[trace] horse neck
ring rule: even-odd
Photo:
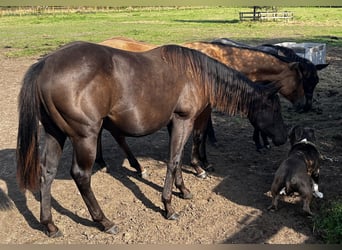
[[[257,103],[261,103],[262,95],[260,88],[260,86],[253,84],[245,77],[237,72],[232,75],[230,71],[229,74],[217,75],[215,77],[215,81],[211,81],[207,90],[209,97],[211,105],[219,111],[232,115],[240,114],[243,116],[247,116],[257,107]]]
[[[243,74],[231,68],[227,67],[223,64],[193,49],[189,49],[179,46],[169,45],[160,47],[158,49],[161,53],[162,59],[175,67],[182,74],[186,74],[190,79],[195,77],[195,81],[204,89],[205,95],[209,100],[210,104],[218,110],[226,113],[232,115],[239,113],[247,116],[256,103],[260,103],[262,96],[261,86],[253,83]]]

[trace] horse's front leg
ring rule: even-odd
[[[212,121],[212,117],[210,114],[210,118],[209,116],[206,132],[207,130],[207,134],[209,141],[213,147],[218,148],[216,134],[215,136],[215,132]]]
[[[270,143],[269,143],[267,135],[261,131],[260,130],[261,139],[262,137],[264,147],[268,149],[272,148],[271,147]]]
[[[261,145],[259,134],[260,131],[256,128],[254,128],[253,135],[253,140],[255,144],[256,148],[257,151],[260,152],[262,151],[260,150],[264,147]]]
[[[211,119],[211,108],[207,107],[196,120],[194,124],[193,135],[193,141],[191,159],[191,164],[194,168],[198,177],[203,178],[207,177],[206,171],[213,171],[213,167],[209,163],[207,159],[206,148],[207,129]]]
[[[253,135],[253,140],[255,144],[257,152],[261,152],[263,148],[270,149],[271,147],[269,142],[268,139],[267,135],[263,133],[263,132],[256,128],[254,128]],[[261,136],[263,142],[263,146],[260,141],[260,136]]]
[[[172,121],[172,125],[168,126],[170,133],[169,162],[168,160],[167,169],[162,196],[162,200],[165,208],[166,214],[166,218],[171,220],[175,220],[179,218],[179,214],[175,212],[171,205],[173,184],[175,183],[176,187],[180,190],[183,198],[192,198],[192,194],[185,186],[182,175],[181,167],[181,163],[184,146],[190,135],[193,127],[193,122],[189,120],[185,120],[180,118],[174,118]]]

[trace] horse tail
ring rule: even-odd
[[[17,181],[21,190],[28,189],[32,191],[36,191],[40,184],[40,177],[41,173],[39,157],[39,141],[38,137],[40,113],[40,104],[37,80],[38,76],[44,65],[44,60],[32,65],[26,73],[24,77],[23,84],[20,91],[18,99],[19,99],[18,107],[19,117],[19,122],[17,140]]]

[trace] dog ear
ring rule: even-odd
[[[300,141],[299,140],[303,139],[303,136],[304,130],[302,126],[298,125],[295,131],[296,139],[296,140]]]
[[[289,131],[288,135],[290,142],[291,146],[292,145],[297,141],[298,141],[298,138],[299,140],[302,133],[302,130],[300,125],[294,125],[296,126],[292,126],[292,127]]]
[[[305,133],[306,133],[308,138],[306,138],[310,141],[315,142],[316,140],[314,129],[312,128],[307,127],[306,129],[305,127]]]
[[[288,137],[290,137],[293,133],[296,126],[292,126],[288,131]]]
[[[328,63],[326,64],[319,64],[315,65],[316,69],[317,70],[321,70],[325,68],[330,64]]]

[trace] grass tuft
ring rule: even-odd
[[[319,214],[314,217],[314,233],[318,234],[327,244],[342,244],[342,200],[336,200],[328,203],[327,205],[323,206]]]

